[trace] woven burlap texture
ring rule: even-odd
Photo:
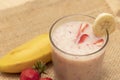
[[[76,14],[80,13],[90,15],[96,17],[99,13],[103,12],[107,12],[112,13],[111,9],[108,6],[104,0],[33,0],[33,1],[16,7],[5,10],[1,10],[0,13],[0,56],[2,56],[6,54],[9,51],[16,47],[33,38],[43,33],[48,33],[51,26],[53,22],[63,16],[72,14]],[[102,79],[100,80],[119,80],[120,72],[119,67],[120,69],[120,63],[119,65],[120,59],[120,44],[120,32],[119,28],[116,28],[116,30],[111,36],[110,34],[110,39],[106,50],[106,54],[104,60],[104,66],[103,64],[104,71],[102,74]],[[10,74],[0,73],[0,80],[19,80],[19,74]],[[53,71],[53,67],[52,63],[50,63],[46,72],[49,74],[47,75],[42,75],[44,76],[48,76],[53,77],[54,75]],[[119,27],[119,23],[117,23],[117,27]]]

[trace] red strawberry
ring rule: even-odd
[[[81,24],[78,31],[76,38],[78,38],[80,36],[82,24]]]
[[[23,70],[20,76],[20,80],[39,80],[40,75],[39,75],[38,71],[35,70],[31,68],[29,69]]]
[[[41,73],[46,73],[44,72],[45,70],[45,64],[40,63],[42,62],[38,62],[32,67],[34,68],[29,68],[22,71],[20,76],[20,80],[39,80],[39,78],[41,75]]]
[[[81,32],[84,32],[85,30],[89,25],[90,24],[85,24],[84,26],[81,24],[78,30],[78,31],[75,41],[76,42],[79,38],[81,34]]]
[[[41,78],[38,80],[52,80],[52,79],[47,77],[45,78]]]
[[[92,44],[96,44],[103,43],[105,41],[102,39],[100,39],[96,41]]]
[[[84,32],[85,30],[89,25],[90,24],[86,24],[81,30],[81,32]]]
[[[88,36],[87,34],[83,34],[80,38],[81,39],[77,42],[79,43],[83,43],[86,39]]]

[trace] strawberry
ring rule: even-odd
[[[76,38],[78,38],[80,36],[82,24],[81,24],[78,31]]]
[[[23,70],[20,76],[20,80],[39,80],[40,75],[39,75],[38,71],[35,70],[31,68],[29,69],[27,69]]]
[[[103,43],[105,41],[102,39],[100,39],[96,41],[92,44],[96,44]]]
[[[85,30],[89,25],[90,24],[86,24],[81,30],[81,32],[84,32]]]
[[[39,80],[39,77],[41,77],[41,74],[46,72],[44,72],[45,68],[45,64],[40,63],[42,62],[38,62],[32,67],[34,68],[29,68],[22,71],[20,75],[20,80]]]
[[[104,40],[102,39],[100,39],[96,41],[92,44],[98,45],[96,46],[101,46],[103,44]]]
[[[81,24],[78,30],[78,31],[75,41],[76,42],[79,38],[81,34],[81,31],[83,33],[88,26],[89,26],[89,24],[85,24],[84,26]]]
[[[52,80],[52,79],[47,77],[45,78],[41,78],[38,80]]]
[[[84,42],[85,41],[88,36],[89,38],[88,34],[83,34],[80,38],[80,40],[78,42],[79,44]]]

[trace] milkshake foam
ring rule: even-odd
[[[105,43],[105,37],[96,37],[93,32],[92,27],[92,25],[91,24],[86,22],[72,21],[73,22],[69,22],[61,25],[55,30],[54,31],[52,35],[53,36],[52,38],[54,42],[54,43],[56,46],[57,47],[63,51],[66,51],[64,52],[70,53],[74,55],[83,55],[92,53],[100,49]],[[79,41],[81,40],[79,39],[84,38],[86,39],[82,42]],[[86,35],[87,35],[86,37],[82,37],[82,36]]]

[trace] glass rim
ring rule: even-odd
[[[52,42],[52,46],[53,46],[57,49],[65,54],[73,56],[87,56],[92,55],[97,53],[103,49],[104,49],[108,42],[109,38],[109,33],[107,29],[106,32],[106,37],[107,35],[106,40],[106,41],[104,45],[99,49],[95,51],[88,54],[80,55],[82,54],[73,54],[65,51],[57,47],[53,40],[52,39],[52,31],[54,27],[57,23],[58,22],[65,18],[68,18],[74,16],[83,16],[88,17],[92,19],[94,19],[96,18],[88,15],[80,14],[74,14],[70,15],[64,16],[56,20],[52,25],[49,31],[49,36],[51,44]]]

